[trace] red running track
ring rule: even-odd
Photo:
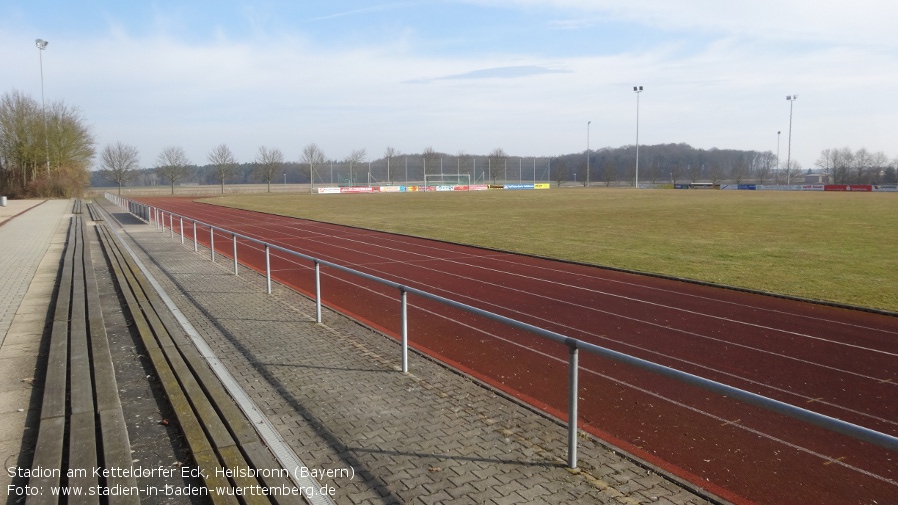
[[[893,435],[898,433],[898,317],[845,309],[409,237],[202,204],[179,198],[146,198],[143,202],[253,237],[564,334]],[[580,427],[734,503],[894,504],[898,495],[898,454],[592,355],[580,353]],[[564,346],[424,300],[409,298],[410,344],[558,417],[567,418],[567,350]],[[395,291],[339,272],[322,269],[322,295],[326,303],[394,336],[399,335],[399,297]],[[313,293],[312,265],[283,255],[272,255],[272,275],[302,292]],[[238,241],[238,257],[264,273],[264,256],[258,246]],[[231,237],[215,236],[219,253],[231,256]],[[196,231],[201,243],[209,244],[208,228]],[[192,227],[185,225],[185,233],[192,241]]]

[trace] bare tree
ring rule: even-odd
[[[393,159],[401,155],[400,151],[398,149],[391,146],[389,146],[385,149],[384,156],[387,161],[387,177],[388,183],[392,185],[393,177],[391,167]]]
[[[671,180],[672,184],[676,185],[678,180],[683,176],[683,165],[681,160],[677,159],[673,160],[669,167]]]
[[[430,172],[433,173],[435,164],[437,159],[439,159],[439,155],[430,145],[423,150],[422,155],[424,162],[424,175],[426,176],[428,172],[428,164],[430,167]]]
[[[602,179],[606,186],[606,187],[610,187],[612,183],[616,181],[618,177],[618,166],[612,157],[608,157],[604,162],[602,168]]]
[[[756,168],[755,172],[758,183],[763,184],[770,178],[775,164],[776,158],[775,154],[769,150],[759,155],[756,160]]]
[[[471,158],[467,156],[464,150],[460,150],[456,152],[457,164],[456,162],[458,174],[469,174],[469,183],[472,184],[474,183],[474,177],[471,173]]]
[[[801,164],[798,160],[792,159],[789,163],[789,165],[786,169],[787,181],[790,181],[794,179],[797,180],[801,177],[802,173],[802,169]]]
[[[265,146],[260,146],[256,159],[258,166],[257,171],[262,178],[267,184],[268,188],[268,192],[271,192],[271,182],[284,163],[284,157],[282,152],[277,148],[268,148]]]
[[[556,160],[552,168],[552,173],[554,176],[556,184],[556,187],[561,187],[562,182],[570,180],[570,172],[568,168],[566,160],[563,157]]]
[[[61,174],[74,171],[81,172],[89,179],[87,171],[95,154],[95,141],[86,122],[78,108],[66,106],[62,101],[53,103],[48,106],[47,115],[50,156],[55,165],[55,169]]]
[[[503,166],[508,156],[502,148],[498,147],[491,151],[488,157],[489,167],[488,165],[489,177],[496,185],[496,175],[501,164]]]
[[[176,182],[186,176],[187,172],[187,168],[190,162],[183,148],[179,146],[170,146],[165,148],[158,156],[156,169],[158,173],[169,180],[171,185],[171,193],[174,194],[174,187]]]
[[[694,162],[692,163],[688,163],[687,168],[690,180],[694,183],[698,181],[702,176],[705,166],[704,162]],[[717,165],[712,162],[712,166],[719,166]]]
[[[349,163],[349,183],[350,187],[354,186],[354,178],[353,165],[364,162],[367,156],[366,150],[363,148],[361,149],[353,150],[349,156],[346,161]]]
[[[236,172],[237,162],[229,147],[225,144],[220,144],[213,149],[208,155],[208,160],[217,170],[216,175],[221,187],[221,193],[224,194],[224,181],[234,176]]]
[[[854,153],[853,168],[855,183],[860,184],[867,182],[871,168],[872,156],[870,152],[865,148],[860,148]]]
[[[744,180],[750,176],[751,168],[751,160],[746,157],[744,153],[736,156],[734,160],[732,160],[730,170],[730,176],[736,184],[742,184]],[[712,182],[716,184],[722,183],[722,173],[720,177],[715,177],[713,170],[712,172]]]
[[[850,148],[846,147],[841,149],[837,148],[823,150],[815,164],[831,177],[833,184],[845,184],[849,183],[851,171],[854,155]]]
[[[654,157],[650,159],[649,168],[649,178],[651,183],[653,184],[657,183],[658,179],[663,177],[663,170],[661,162]]]
[[[895,168],[898,167],[898,157],[897,159],[892,160],[891,164],[884,169],[884,174],[882,182],[888,184],[893,184],[898,183],[898,170]]]
[[[881,183],[885,175],[885,170],[888,165],[888,159],[884,152],[880,151],[871,154],[871,164],[873,168],[872,183]]]
[[[14,90],[3,95],[0,99],[0,152],[6,172],[3,182],[10,186],[13,178],[20,179],[20,184],[23,189],[28,181],[30,172],[32,181],[36,178],[37,167],[43,164],[46,151],[43,145],[43,129],[40,105],[33,99],[20,92]]]
[[[313,142],[304,147],[303,152],[302,162],[309,165],[310,185],[310,192],[312,192],[314,185],[314,179],[318,168],[325,163],[325,154],[316,143]]]
[[[118,194],[121,195],[122,183],[134,176],[135,172],[139,167],[138,158],[138,149],[133,146],[125,144],[121,142],[115,142],[117,143],[106,145],[101,153],[101,166],[108,177],[117,183],[118,189]]]
[[[59,102],[48,103],[45,110],[37,101],[17,91],[0,96],[0,165],[3,169],[3,175],[0,179],[0,191],[18,185],[23,193],[29,191],[36,196],[49,196],[70,197],[79,193],[90,178],[89,167],[95,154],[95,140],[79,110]],[[32,182],[40,179],[44,182],[26,188],[29,178]]]

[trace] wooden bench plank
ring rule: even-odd
[[[237,469],[238,471],[232,473],[231,480],[237,488],[248,490],[253,489],[245,494],[242,498],[246,505],[266,505],[270,504],[270,500],[265,495],[258,493],[256,487],[262,484],[255,476],[245,476],[238,470],[246,470],[249,466],[240,451],[235,445],[230,447],[218,448],[218,452],[223,462],[223,468],[228,469]]]
[[[51,338],[47,362],[47,369],[44,381],[41,411],[41,419],[63,418],[66,413],[66,395],[68,352],[68,321],[54,321],[51,333]]]
[[[220,466],[217,456],[192,408],[179,382],[170,368],[164,353],[159,346],[155,336],[135,296],[135,281],[124,256],[114,243],[110,243],[113,239],[108,230],[103,230],[102,237],[113,266],[113,271],[126,300],[126,306],[142,339],[146,351],[176,415],[179,426],[188,444],[195,462],[204,475],[204,481],[210,491],[223,486],[230,486],[230,482],[216,475],[215,469]],[[209,495],[215,503],[230,504],[238,504],[237,500],[234,496],[224,495]]]
[[[98,486],[98,479],[93,476],[93,470],[98,467],[97,456],[97,449],[96,430],[94,413],[91,411],[83,413],[73,413],[69,419],[69,448],[68,465],[69,475],[67,485],[71,487],[81,487],[83,491],[81,496],[75,495],[68,497],[68,505],[99,505],[99,496],[91,496],[87,495],[87,488]]]
[[[232,475],[228,478],[216,473],[216,468],[249,468],[272,469],[281,467],[261,441],[254,428],[224,389],[212,371],[138,268],[120,246],[119,241],[105,225],[98,225],[97,230],[105,251],[110,260],[116,280],[126,300],[126,306],[144,343],[146,352],[167,395],[198,467],[204,474],[204,481],[211,493],[210,497],[214,503],[237,503],[238,499],[230,493],[216,495],[215,490],[221,487],[295,486],[291,479],[285,478]],[[241,496],[238,502],[248,505],[275,503],[282,505],[297,505],[306,501],[300,496],[293,495],[273,497],[263,496]]]
[[[45,473],[29,478],[28,485],[42,490],[41,494],[27,497],[26,501],[27,505],[51,505],[57,503],[57,497],[50,492],[51,487],[60,485],[63,472],[62,467],[62,459],[66,421],[64,417],[56,417],[41,420],[37,443],[31,467],[43,469]]]
[[[96,233],[90,233],[84,228],[85,243],[84,254],[87,309],[97,418],[99,423],[100,445],[99,463],[105,468],[129,468],[132,462],[131,447],[121,403],[101,305],[91,249]],[[113,476],[106,479],[106,485],[111,488],[131,488],[138,485],[135,476]],[[118,495],[107,497],[107,504],[112,505],[137,505],[140,501],[139,495]]]
[[[122,410],[108,410],[99,413],[99,421],[101,436],[103,443],[103,467],[108,468],[128,468],[132,466],[132,454],[125,421]],[[106,481],[108,487],[119,486],[123,488],[130,488],[138,485],[136,476],[109,476]],[[109,505],[134,505],[141,502],[138,495],[120,495],[108,497]]]
[[[269,449],[261,443],[261,441],[241,444],[241,448],[246,456],[246,458],[252,468],[261,469],[277,469],[281,467]],[[263,476],[259,477],[260,482],[265,486],[269,488],[292,488],[296,486],[289,478],[273,474],[267,477]],[[302,505],[306,504],[306,500],[300,495],[287,494],[281,495],[270,496],[271,501],[278,505]]]
[[[76,230],[75,252],[72,282],[71,308],[69,334],[69,349],[70,363],[69,372],[70,408],[72,413],[94,413],[94,406],[87,332],[85,287],[84,272],[84,240],[81,216],[75,216]]]

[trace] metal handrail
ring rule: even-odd
[[[898,438],[887,434],[708,379],[580,340],[437,295],[318,258],[272,244],[210,224],[144,204],[106,193],[107,198],[123,208],[157,226],[161,223],[163,232],[165,224],[164,215],[168,212],[170,229],[173,237],[173,216],[192,221],[194,225],[194,250],[197,250],[196,224],[208,227],[213,238],[215,229],[234,238],[235,276],[237,272],[236,239],[240,238],[265,247],[267,291],[271,294],[271,277],[269,253],[272,249],[313,262],[315,269],[317,322],[321,324],[320,269],[322,265],[399,290],[402,308],[401,342],[402,346],[402,372],[408,373],[407,294],[411,294],[511,326],[565,345],[569,348],[568,463],[570,468],[577,468],[577,455],[578,351],[583,350],[619,362],[702,388],[720,395],[731,398],[781,414],[894,451],[898,453]],[[210,252],[214,261],[214,241]],[[183,244],[183,224],[181,232]]]

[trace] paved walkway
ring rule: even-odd
[[[65,200],[48,201],[36,200],[10,200],[8,207],[0,207],[0,286],[4,286],[0,291],[0,347],[18,308],[27,290],[40,262],[48,248],[50,241],[63,214],[71,205],[71,201]]]
[[[262,276],[243,269],[234,277],[230,260],[210,263],[208,253],[193,254],[192,243],[185,246],[145,224],[124,227],[142,260],[198,331],[308,467],[321,470],[318,481],[333,489],[335,503],[359,504],[414,503],[620,503],[697,504],[710,502],[584,436],[578,449],[581,469],[573,473],[565,468],[567,429],[419,355],[410,356],[410,374],[401,374],[398,343],[327,310],[322,325],[314,324],[314,303],[290,290],[277,287],[272,295],[266,295]]]
[[[29,201],[15,200],[6,207],[0,207],[0,282],[0,461],[4,470],[0,472],[0,489],[5,490],[11,480],[5,469],[11,467],[23,467],[30,463],[40,406],[39,396],[41,392],[33,390],[32,385],[40,366],[39,355],[50,299],[54,290],[60,259],[64,245],[67,220],[62,219],[71,209],[71,200]],[[38,395],[38,401],[32,401],[34,395]]]
[[[243,269],[236,278],[227,259],[217,264],[146,225],[129,224],[125,227],[142,260],[296,453],[332,493],[337,504],[438,503],[616,503],[700,504],[710,502],[584,436],[579,447],[581,471],[569,472],[565,467],[567,429],[419,355],[410,356],[410,375],[399,373],[400,356],[396,342],[327,310],[322,325],[314,324],[314,303],[289,290],[277,287],[273,295],[265,295],[263,278]],[[65,237],[65,217],[71,209],[71,201],[61,200],[37,205],[0,226],[0,272],[2,323],[0,346],[0,457],[5,467],[28,466],[34,431],[41,394],[30,385],[39,373],[41,340]],[[7,472],[0,472],[0,489],[8,484]]]

